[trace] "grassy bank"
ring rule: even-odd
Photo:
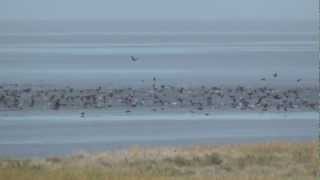
[[[319,169],[320,163],[318,158],[317,143],[314,142],[297,144],[293,143],[277,142],[279,143],[240,145],[206,146],[197,146],[186,148],[154,148],[146,149],[135,147],[126,150],[96,154],[81,153],[67,157],[52,157],[44,159],[20,160],[0,160],[0,179],[11,180],[100,180],[163,180],[167,179],[184,180],[278,180],[312,180],[316,179]]]

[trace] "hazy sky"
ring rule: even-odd
[[[273,19],[291,19],[316,20],[317,16],[317,0],[0,0],[0,19],[197,19]]]

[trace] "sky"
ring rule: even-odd
[[[156,19],[165,20],[178,19],[187,20],[192,19],[197,20],[201,19],[206,20],[230,20],[234,19],[255,20],[259,19],[276,20],[317,20],[318,0],[0,0],[0,19],[20,19],[24,20],[51,19],[55,20],[66,19],[106,19],[111,20],[124,19],[151,20]]]

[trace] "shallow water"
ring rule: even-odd
[[[14,83],[30,86],[40,85],[44,87],[61,86],[83,87],[87,88],[123,86],[150,86],[154,76],[159,84],[174,84],[178,86],[220,85],[233,86],[237,85],[256,86],[316,87],[318,74],[317,45],[317,28],[312,23],[280,22],[235,22],[123,22],[0,22],[0,74],[0,85]],[[298,141],[303,140],[315,140],[317,136],[317,114],[305,112],[275,113],[236,113],[226,112],[207,115],[173,111],[164,113],[134,112],[128,115],[122,111],[106,112],[92,111],[87,113],[85,118],[79,118],[81,110],[77,111],[44,111],[0,112],[0,156],[44,156],[58,154],[67,154],[81,150],[96,151],[117,148],[123,148],[137,144],[147,146],[234,143],[247,143],[280,140]],[[140,57],[137,62],[131,62],[130,56]],[[273,72],[278,72],[278,78],[273,78]],[[268,81],[259,81],[264,77]],[[301,83],[296,82],[301,78]]]
[[[221,85],[268,85],[297,86],[296,80],[300,78],[304,80],[298,85],[305,86],[315,86],[317,79],[317,34],[312,25],[304,25],[285,23],[262,23],[233,24],[209,22],[152,22],[118,22],[20,22],[2,23],[4,28],[0,32],[0,82],[4,83],[47,84],[81,86],[83,87],[100,85],[121,86],[139,86],[144,84],[140,80],[151,81],[155,75],[160,83],[171,83],[187,85],[212,84]],[[134,64],[130,59],[131,54],[141,59]],[[272,77],[273,72],[278,72],[279,76],[276,80]],[[259,82],[262,77],[267,78],[268,82]]]
[[[129,147],[134,145],[147,146],[173,146],[203,144],[248,143],[277,141],[282,140],[297,141],[316,140],[317,136],[317,113],[307,112],[275,113],[243,113],[239,112],[229,113],[218,113],[213,115],[207,116],[200,114],[193,115],[186,113],[148,114],[137,112],[129,116],[125,114],[122,115],[118,112],[108,114],[98,111],[88,112],[86,118],[80,118],[77,111],[61,112],[57,114],[53,112],[27,112],[15,114],[9,114],[13,112],[1,113],[2,120],[0,122],[0,156],[44,156],[62,154],[68,154],[81,151],[99,151]]]

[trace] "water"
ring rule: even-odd
[[[240,84],[247,85],[266,85],[259,81],[262,77],[271,78],[274,71],[279,73],[277,80],[268,81],[267,85],[296,85],[296,79],[303,78],[302,85],[315,86],[317,77],[317,35],[313,25],[289,22],[268,22],[263,23],[255,22],[234,22],[230,23],[224,22],[107,22],[41,22],[1,22],[4,28],[0,30],[0,82],[7,83],[26,83],[41,84],[49,82],[58,85],[93,86],[104,84],[115,86],[124,85],[142,85],[141,80],[150,81],[154,75],[163,83],[175,83],[187,85],[211,84],[228,85]],[[130,59],[131,55],[139,57],[140,61],[133,63]]]
[[[193,115],[186,113],[148,114],[144,112],[135,112],[129,116],[115,112],[107,113],[102,111],[88,112],[86,118],[79,118],[79,112],[74,112],[39,112],[1,113],[2,119],[0,122],[0,154],[3,156],[37,156],[60,155],[75,153],[82,150],[93,152],[114,149],[124,148],[136,145],[143,146],[178,146],[202,144],[208,144],[245,143],[279,141],[283,140],[290,141],[309,141],[317,139],[317,113],[308,112],[284,113],[219,113],[208,116],[197,114]]]
[[[312,23],[296,22],[163,22],[110,22],[104,21],[82,22],[24,22],[15,21],[11,22],[0,22],[0,84],[9,84],[13,83],[39,85],[95,87],[100,85],[109,86],[142,86],[151,85],[153,77],[157,77],[158,83],[175,84],[187,86],[196,86],[204,84],[224,85],[231,86],[237,85],[260,86],[308,86],[315,87],[317,83],[317,28]],[[317,114],[305,112],[281,114],[233,114],[228,112],[218,115],[207,116],[176,112],[161,114],[150,114],[150,112],[133,112],[131,116],[115,112],[87,112],[88,116],[84,119],[79,118],[79,112],[44,112],[0,112],[0,156],[32,156],[60,154],[67,154],[81,150],[98,151],[107,149],[127,147],[135,144],[148,146],[169,145],[187,145],[207,143],[212,144],[223,143],[260,142],[276,140],[315,140],[317,136]],[[138,62],[131,62],[130,56],[140,57]],[[278,72],[279,78],[271,77],[274,72]],[[267,78],[266,82],[259,81],[263,77]],[[299,77],[303,81],[297,84]]]

